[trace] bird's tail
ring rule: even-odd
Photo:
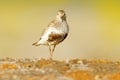
[[[31,45],[35,46],[39,46],[40,44],[37,43],[39,42],[36,42]]]

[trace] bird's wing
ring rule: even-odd
[[[40,36],[40,38],[39,41],[43,35],[44,36],[49,30],[53,31],[50,29],[54,27],[55,29],[56,25],[56,21],[54,20],[52,20],[48,25],[46,28],[44,28]],[[54,29],[53,28],[53,30],[54,30]]]
[[[42,31],[41,36],[43,36],[51,27],[55,27],[56,25],[56,24],[55,20],[54,20],[50,22],[46,28]]]

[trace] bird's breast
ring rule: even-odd
[[[66,21],[62,21],[64,22],[57,22],[57,25],[56,23],[55,27],[57,30],[58,31],[62,33],[68,33],[69,31],[69,27]]]

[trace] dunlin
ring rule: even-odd
[[[41,35],[40,39],[38,39],[40,40],[36,42],[31,45],[37,46],[42,45],[44,45],[49,46],[50,56],[51,60],[52,59],[54,50],[56,46],[57,45],[63,41],[67,36],[69,31],[69,27],[66,20],[66,15],[64,10],[59,10],[57,13],[56,18],[52,21],[49,23],[48,28],[47,26]]]

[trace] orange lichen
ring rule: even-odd
[[[115,73],[110,75],[108,75],[108,79],[111,80],[120,80],[120,71],[119,73]]]
[[[17,68],[16,65],[12,64],[10,64],[4,63],[2,66],[3,69],[7,69],[5,68],[12,69],[16,69]]]
[[[92,74],[91,76],[90,73],[87,71],[76,70],[72,71],[71,71],[64,75],[66,76],[74,79],[75,80],[92,80],[93,78]]]

